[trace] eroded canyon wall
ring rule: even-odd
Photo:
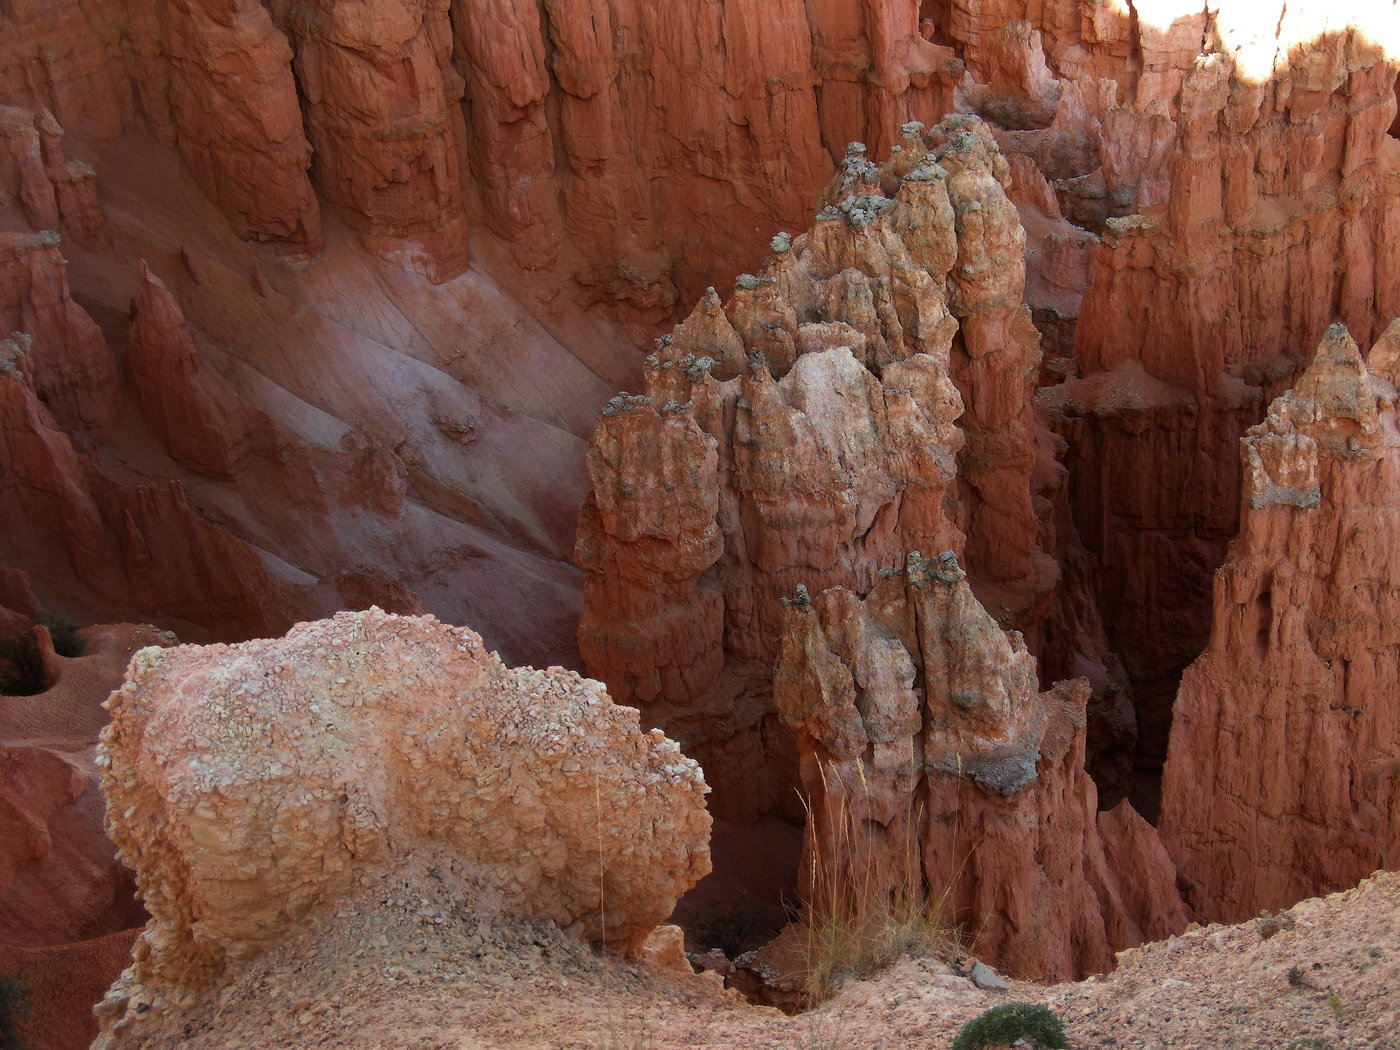
[[[1041,276],[1030,299],[1050,343],[1051,380],[1072,377],[1047,397],[1054,428],[1068,442],[1069,508],[1081,541],[1094,557],[1069,569],[1067,588],[1091,590],[1132,683],[1142,743],[1138,767],[1150,776],[1165,756],[1172,698],[1180,671],[1206,643],[1211,576],[1236,528],[1239,484],[1235,440],[1302,368],[1321,329],[1341,318],[1367,342],[1400,307],[1394,226],[1400,146],[1387,132],[1394,115],[1394,8],[1288,3],[1267,14],[1255,4],[1187,12],[1170,3],[1135,6],[1126,24],[1097,4],[1081,18],[1037,17],[1038,39],[1004,31],[998,38],[972,5],[950,5],[950,31],[980,84],[963,97],[982,113],[1012,112],[999,138],[1006,151],[1031,159],[1051,191],[1024,209],[1028,228],[1063,215],[1078,231],[1051,230],[1032,242]]]
[[[1393,322],[1369,353],[1369,367],[1343,325],[1331,325],[1306,372],[1241,442],[1241,530],[1215,580],[1211,642],[1182,678],[1163,786],[1162,834],[1179,865],[1197,911],[1215,921],[1232,921],[1313,894],[1351,885],[1376,869],[1400,865],[1400,779],[1400,710],[1394,690],[1400,675],[1400,609],[1400,450],[1395,387],[1400,356],[1400,322]]]
[[[808,233],[776,236],[761,273],[741,275],[727,306],[711,291],[648,360],[645,394],[613,398],[589,449],[593,490],[581,516],[577,559],[589,571],[579,645],[591,672],[686,745],[712,775],[718,817],[745,822],[806,807],[807,837],[799,886],[808,909],[856,908],[899,891],[933,895],[974,937],[978,950],[1023,975],[1066,977],[1109,967],[1113,951],[1185,925],[1171,864],[1152,830],[1127,807],[1100,828],[1097,793],[1085,769],[1089,682],[1079,677],[1039,693],[1034,658],[1020,632],[1007,636],[969,587],[958,549],[984,591],[1038,630],[1047,618],[1056,564],[1040,547],[1059,476],[1036,441],[1030,396],[1039,365],[1038,337],[1022,299],[1024,231],[1006,192],[1012,172],[981,119],[950,116],[931,129],[908,123],[883,165],[853,144]],[[1088,645],[1075,662],[1094,666]],[[945,551],[926,562],[917,551]]]
[[[440,280],[466,266],[464,197],[478,198],[476,219],[510,242],[520,265],[548,265],[563,253],[592,295],[661,321],[674,302],[675,284],[692,297],[714,272],[736,272],[773,228],[795,224],[846,142],[873,132],[878,146],[903,119],[947,113],[960,67],[952,53],[921,36],[914,4],[872,5],[864,12],[839,5],[739,0],[696,6],[586,0],[397,0],[357,5],[129,0],[96,9],[68,0],[56,5],[11,4],[5,13],[15,28],[0,57],[8,102],[51,111],[73,131],[108,139],[139,124],[177,146],[195,178],[242,235],[313,250],[319,242],[324,204],[365,233],[371,248]]]
[[[811,923],[877,914],[881,902],[925,896],[941,920],[966,930],[971,950],[1022,976],[1058,980],[1112,968],[1113,952],[1184,929],[1188,917],[1175,888],[1175,869],[1153,831],[1125,802],[1103,814],[1085,766],[1087,681],[1073,678],[1040,693],[1033,659],[1018,632],[1005,633],[974,596],[952,551],[927,559],[913,552],[902,567],[887,569],[863,599],[842,586],[787,601],[781,650],[774,674],[774,698],[781,720],[797,735],[801,786],[809,811],[800,884]]]
[[[316,346],[342,339],[341,316],[374,302],[350,327],[395,350],[400,333],[379,318],[402,309],[429,343],[454,331],[431,295],[388,293],[302,275],[296,267],[339,257],[343,226],[379,256],[440,281],[466,275],[469,229],[500,239],[482,265],[526,268],[510,309],[554,313],[547,326],[578,327],[562,300],[610,304],[634,334],[664,321],[718,277],[747,270],[776,230],[804,228],[811,201],[849,140],[863,140],[882,157],[904,122],[969,109],[987,117],[1015,175],[1007,189],[1027,228],[1025,297],[1050,349],[1043,380],[1098,373],[1135,360],[1174,391],[1168,403],[1122,417],[1098,402],[1059,427],[1076,482],[1064,514],[1038,509],[1040,549],[1074,565],[1042,621],[1063,638],[1095,630],[1097,604],[1126,666],[1096,680],[1096,696],[1137,694],[1153,763],[1160,759],[1173,676],[1201,643],[1208,579],[1234,526],[1233,437],[1296,370],[1319,326],[1337,312],[1359,333],[1396,306],[1394,249],[1379,233],[1390,220],[1394,62],[1382,51],[1388,25],[1373,5],[1233,5],[1187,11],[1174,4],[755,3],[645,5],[618,0],[397,0],[357,5],[131,0],[104,3],[8,4],[0,60],[3,99],[31,124],[67,128],[74,157],[47,195],[83,208],[90,222],[54,221],[27,165],[23,233],[58,228],[68,244],[102,221],[89,162],[105,166],[115,196],[124,166],[142,162],[148,135],[179,153],[183,170],[238,236],[280,246],[268,257],[215,258],[299,304],[327,310],[333,323],[294,331]],[[501,555],[487,542],[460,544],[559,594],[558,535],[547,538],[480,475],[461,486],[444,477],[443,449],[422,452],[433,465],[421,475],[395,435],[320,397],[311,404],[367,432],[354,443],[391,450],[437,510],[487,521],[492,543],[524,526],[531,548]],[[171,291],[200,333],[256,358],[239,337],[250,319],[185,301],[233,294],[195,279]],[[144,250],[119,235],[98,253],[123,260],[124,278],[81,264],[82,295],[124,312]],[[151,164],[148,199],[123,201],[119,226],[153,231],[175,184]],[[252,528],[240,521],[233,532],[318,580],[336,573]],[[1029,453],[1017,442],[980,446],[972,425],[965,465],[986,457],[1016,475]],[[619,340],[583,354],[608,385],[636,368]],[[471,441],[472,405],[414,410]],[[1003,368],[1006,359],[978,351],[977,324],[963,318],[973,351],[954,370]],[[967,479],[981,506],[1023,498],[1019,487]],[[198,262],[208,249],[170,227],[159,247]],[[373,546],[357,540],[332,555],[364,577]],[[1006,559],[1006,572],[1050,578],[1050,561]],[[415,592],[427,591],[419,572],[397,564],[384,570]],[[544,486],[574,496],[584,488],[576,463],[569,483]],[[197,498],[201,512],[227,522],[238,515]],[[259,311],[272,329],[286,320],[271,302]],[[1005,400],[967,403],[968,419]],[[998,508],[997,518],[1024,523],[1020,508]],[[43,138],[50,176],[62,167]],[[509,396],[505,411],[538,410]],[[380,474],[401,471],[381,454]],[[146,259],[164,282],[173,272]]]
[[[1340,317],[1367,343],[1400,308],[1393,10],[1372,3],[974,2],[640,3],[624,0],[371,0],[353,5],[232,0],[15,0],[0,7],[0,208],[5,346],[0,355],[0,562],[28,572],[37,603],[102,617],[157,618],[203,638],[279,632],[293,619],[372,602],[474,622],[517,659],[572,663],[581,574],[567,564],[577,506],[592,483],[577,551],[591,578],[580,646],[621,695],[647,706],[721,773],[719,808],[734,816],[791,811],[800,749],[779,723],[769,685],[784,630],[780,598],[839,586],[864,596],[912,550],[955,552],[996,622],[1021,629],[1044,683],[1084,676],[1091,684],[1086,755],[1113,799],[1133,788],[1128,752],[1141,729],[1136,800],[1150,811],[1180,669],[1206,644],[1211,576],[1238,521],[1237,437],[1298,374],[1320,329]],[[710,284],[747,270],[728,299],[711,293],[645,365],[632,348]],[[616,398],[583,468],[597,407],[643,373],[644,394]]]

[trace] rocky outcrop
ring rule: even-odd
[[[1184,675],[1177,701],[1163,786],[1161,828],[1198,912],[1214,920],[1235,920],[1317,893],[1349,886],[1373,870],[1400,866],[1400,809],[1396,773],[1400,759],[1400,713],[1393,700],[1400,673],[1400,534],[1400,443],[1396,425],[1400,322],[1393,322],[1370,352],[1370,370],[1344,326],[1332,325],[1295,388],[1274,401],[1264,422],[1250,429],[1241,443],[1240,533],[1215,581],[1210,644]]]
[[[949,33],[969,64],[965,96],[982,103],[975,86],[996,83],[1022,114],[1059,92],[1051,124],[997,133],[1004,150],[1024,154],[1048,181],[1061,214],[1081,227],[1073,236],[1092,251],[1091,276],[1057,296],[1049,273],[1031,282],[1038,321],[1064,343],[1074,317],[1073,355],[1051,359],[1058,372],[1094,382],[1067,393],[1073,406],[1055,428],[1067,440],[1071,518],[1089,554],[1068,585],[1093,596],[1131,681],[1141,738],[1140,772],[1148,781],[1161,769],[1179,674],[1207,642],[1211,577],[1236,529],[1239,486],[1235,441],[1306,362],[1318,330],[1339,317],[1366,342],[1400,309],[1400,276],[1386,237],[1394,224],[1400,159],[1386,133],[1394,115],[1397,60],[1380,42],[1393,38],[1392,14],[1369,5],[1228,4],[1168,20],[1139,4],[1134,20],[1115,20],[1100,7],[1083,19],[1067,5],[1032,14],[1055,85],[1045,80],[1024,35],[995,35],[977,5],[951,4]],[[1063,267],[1067,231],[1046,234],[1035,268]],[[1155,389],[1107,403],[1093,384]]]
[[[0,208],[18,210],[27,224],[36,230],[63,231],[85,245],[97,242],[104,230],[104,220],[96,199],[95,172],[91,165],[69,158],[62,145],[63,129],[48,110],[35,113],[25,109],[6,106],[0,108],[0,163],[4,166],[0,180]]]
[[[124,41],[132,60],[132,83],[143,115],[154,133],[175,144],[194,179],[206,195],[218,205],[240,237],[283,242],[302,252],[316,249],[321,239],[321,212],[307,172],[311,157],[287,40],[275,26],[266,5],[253,0],[182,0],[167,4],[126,4],[134,21]]]
[[[23,347],[34,390],[62,425],[77,432],[97,436],[114,424],[121,406],[116,362],[92,318],[72,298],[60,249],[61,237],[51,229],[34,233],[0,233],[0,329],[12,333],[10,339]]]
[[[143,262],[141,269],[141,289],[134,302],[132,324],[127,331],[125,368],[142,414],[173,457],[196,472],[227,479],[236,473],[256,437],[273,429],[271,420],[252,410],[200,356],[187,322],[167,289]]]
[[[102,1005],[103,1047],[133,1045],[144,1025],[169,1016],[289,934],[307,915],[323,912],[382,872],[416,870],[493,910],[542,919],[617,949],[638,948],[688,887],[708,871],[706,789],[698,767],[658,732],[641,733],[635,710],[613,705],[600,685],[561,669],[508,669],[471,630],[371,611],[295,627],[284,639],[215,647],[142,650],[109,706],[113,720],[102,739],[103,788],[110,808],[109,830],[153,917],[135,950],[135,963]]]
[[[304,103],[306,134],[312,146],[311,174],[322,199],[339,207],[341,215],[367,234],[368,246],[439,282],[460,274],[468,263],[459,158],[465,132],[460,104],[465,84],[451,63],[452,40],[447,0],[385,0],[370,7],[348,7],[330,0],[299,3],[282,0],[271,5],[274,19],[294,43],[296,83]]]
[[[1039,528],[1030,497],[1034,461],[1030,393],[1038,340],[1022,302],[1021,228],[1002,188],[1007,168],[979,120],[953,117],[932,129],[906,125],[901,146],[878,167],[854,144],[809,233],[777,236],[760,275],[741,275],[727,306],[711,291],[648,361],[644,395],[620,395],[609,404],[588,453],[593,490],[581,514],[576,559],[589,572],[579,646],[587,665],[622,700],[648,706],[648,718],[681,734],[716,775],[718,812],[747,819],[783,806],[792,784],[792,757],[772,729],[771,671],[782,622],[779,598],[797,587],[849,586],[861,594],[909,549],[963,548],[974,573],[1025,607],[1049,586],[1054,569],[1036,549]]]
[[[122,53],[122,29],[127,11],[117,4],[92,5],[73,0],[19,0],[6,6],[2,14],[6,31],[0,39],[0,58],[5,104],[21,106],[32,111],[49,110],[61,125],[78,134],[107,138],[118,135],[134,120],[136,108]]]
[[[239,471],[254,442],[271,434],[274,428],[270,419],[248,406],[200,356],[194,336],[166,286],[142,263],[141,288],[135,299],[124,364],[134,396],[150,426],[174,459],[198,473],[229,479]]]
[[[26,333],[29,400],[0,376],[0,562],[27,568],[43,601],[70,596],[92,619],[156,616],[205,638],[280,631],[292,618],[372,599],[480,624],[493,643],[570,662],[580,576],[567,564],[585,435],[607,391],[636,382],[627,335],[590,306],[601,302],[641,332],[724,273],[754,270],[732,297],[707,296],[648,370],[648,404],[618,401],[592,458],[602,496],[586,514],[580,555],[593,575],[583,639],[619,691],[633,691],[735,785],[764,769],[751,795],[720,800],[727,812],[790,810],[797,759],[768,698],[782,620],[777,599],[803,584],[864,594],[911,549],[958,551],[979,600],[1041,660],[1040,680],[1090,679],[1090,762],[1118,796],[1128,789],[1123,751],[1144,727],[1138,780],[1152,796],[1179,671],[1207,640],[1209,579],[1237,525],[1237,435],[1296,374],[1320,326],[1339,315],[1367,342],[1399,307],[1395,250],[1394,62],[1377,5],[1220,3],[1183,15],[1162,4],[937,0],[853,5],[746,0],[638,5],[586,0],[375,0],[357,5],[236,0],[11,0],[0,13],[0,204],[9,331]],[[802,230],[835,158],[841,167],[813,230],[754,262],[774,229]],[[152,363],[122,405],[115,377],[132,296],[140,298],[127,377]],[[1039,382],[1054,435],[1035,428],[1028,391]],[[185,321],[142,279],[145,259]],[[477,264],[466,270],[464,216],[473,223]],[[973,110],[933,130],[902,122]],[[646,511],[648,486],[675,503]]]
[[[0,558],[21,560],[41,570],[48,588],[80,592],[109,607],[143,610],[178,621],[221,623],[229,634],[254,633],[266,626],[265,610],[275,586],[254,549],[193,512],[179,483],[167,482],[131,487],[106,477],[58,425],[36,395],[28,374],[28,356],[19,341],[0,340],[0,539]]]
[[[975,599],[951,550],[929,561],[912,553],[903,569],[886,570],[864,599],[841,587],[787,601],[781,649],[773,681],[779,717],[797,736],[803,794],[810,807],[801,883],[808,912],[834,911],[857,920],[902,895],[926,898],[941,920],[969,931],[972,950],[1021,976],[1058,980],[1111,968],[1115,951],[1183,929],[1187,916],[1174,887],[1175,871],[1150,827],[1124,803],[1110,814],[1098,815],[1097,795],[1084,767],[1086,681],[1077,678],[1039,693],[1034,663],[1019,633],[1005,634]]]

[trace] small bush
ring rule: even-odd
[[[61,615],[49,613],[38,617],[38,622],[49,629],[54,650],[57,655],[68,658],[80,657],[84,650],[84,642],[79,633],[79,626]]]
[[[1043,1005],[1013,1002],[992,1007],[965,1025],[952,1043],[951,1050],[983,1050],[987,1048],[1010,1047],[1019,1040],[1026,1046],[1035,1050],[1068,1050],[1069,1045],[1062,1023],[1054,1013]]]
[[[15,975],[0,975],[0,1050],[25,1050],[24,1043],[19,1037],[17,1030],[18,1024],[27,1017],[30,1011],[29,988]]]
[[[44,691],[48,685],[42,658],[32,633],[25,632],[17,635],[0,637],[0,695],[17,696],[31,696]]]

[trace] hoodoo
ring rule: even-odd
[[[152,1045],[299,1045],[354,1029],[365,1041],[598,1044],[565,1013],[616,974],[577,935],[630,950],[698,874],[709,810],[715,869],[679,902],[651,957],[670,959],[672,1004],[747,1010],[713,975],[769,1002],[808,1007],[826,991],[886,1018],[839,1040],[855,1049],[971,1018],[966,982],[999,965],[1007,978],[1054,979],[1125,966],[1122,1011],[1166,1043],[1381,1045],[1397,1024],[1389,948],[1317,944],[1310,914],[1334,930],[1395,897],[1400,637],[1394,628],[1400,359],[1400,6],[1375,0],[4,0],[0,2],[0,822],[17,829],[18,859],[0,847],[0,1007],[34,993],[19,1034],[34,1050],[80,1050],[92,1032],[60,1029],[78,998],[118,974],[137,908],[112,856],[130,856],[154,918],[105,1014],[106,1038]],[[946,956],[904,964],[918,993],[811,978],[782,953],[830,916],[870,918],[896,899],[957,928]],[[67,723],[75,667],[119,677],[117,647],[64,657],[44,632],[70,619],[100,640],[188,642],[133,671],[136,690],[118,692],[108,781],[115,846],[94,787],[100,675]],[[1153,981],[1213,970],[1243,997],[1215,997],[1212,1021],[1150,1018]],[[1017,998],[1061,1004],[1084,1047],[1134,1041],[1090,1002],[1104,985]],[[791,1043],[737,1025],[610,1042]],[[376,1027],[398,1004],[431,1016],[444,985],[460,1006],[412,1033]],[[611,855],[617,902],[590,854],[588,820],[624,828]],[[349,666],[325,639],[374,634],[382,659]],[[1271,911],[1259,929],[1189,929],[1189,920],[1248,920]],[[345,1009],[325,981],[372,989]],[[524,1007],[501,975],[547,990]],[[506,1034],[489,1017],[534,1016]]]
[[[1371,350],[1368,365],[1344,326],[1330,326],[1306,371],[1241,441],[1241,530],[1216,578],[1211,639],[1204,653],[1187,669],[1178,695],[1163,789],[1162,834],[1179,866],[1195,910],[1214,921],[1234,921],[1321,892],[1349,887],[1375,870],[1400,867],[1400,708],[1394,691],[1400,675],[1400,438],[1395,384],[1400,353],[1400,321],[1395,321]]]

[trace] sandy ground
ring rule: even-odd
[[[199,1050],[351,1047],[366,1050],[454,1050],[548,1048],[563,1050],[690,1050],[733,1047],[748,1050],[944,1050],[962,1024],[995,1003],[1017,1000],[1046,1003],[1062,1017],[1074,1047],[1155,1050],[1400,1048],[1400,874],[1378,875],[1352,891],[1295,905],[1280,923],[1206,927],[1123,955],[1121,967],[1110,976],[1050,987],[1015,982],[1005,991],[980,991],[936,958],[905,959],[875,979],[851,981],[819,1009],[793,1017],[748,1004],[707,977],[674,974],[600,955],[546,924],[484,919],[468,904],[434,898],[432,891],[394,878],[321,919],[248,966],[220,995],[189,1013],[153,1008],[145,1046]]]

